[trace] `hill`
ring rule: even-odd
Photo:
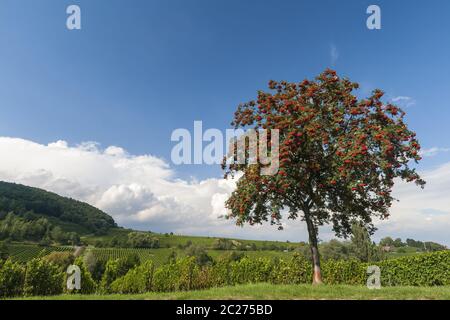
[[[5,220],[9,213],[13,213],[14,217],[10,215],[9,219],[19,219],[23,226],[28,222],[35,222],[34,225],[41,223],[45,225],[44,220],[53,226],[58,226],[63,232],[75,232],[80,235],[85,234],[101,234],[117,226],[112,217],[100,210],[88,204],[72,199],[60,196],[56,194],[40,189],[12,183],[0,182],[0,220]]]
[[[182,251],[191,245],[201,246],[209,249],[228,250],[280,250],[293,249],[296,244],[274,241],[259,241],[232,239],[220,239],[216,237],[202,237],[167,234],[160,234],[152,232],[138,232],[134,230],[118,227],[111,216],[100,210],[88,204],[37,188],[0,181],[0,241],[5,240],[22,243],[32,242],[47,245],[87,245],[106,248],[110,247],[121,248],[131,247],[142,248],[173,248]]]

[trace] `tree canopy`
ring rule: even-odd
[[[287,211],[289,219],[303,219],[307,224],[315,271],[315,281],[320,283],[320,265],[317,247],[318,226],[330,223],[337,236],[347,237],[351,232],[352,223],[358,222],[373,234],[375,229],[372,222],[373,218],[387,219],[393,201],[392,190],[396,177],[423,187],[425,183],[410,163],[420,161],[420,146],[415,133],[408,128],[404,120],[405,112],[391,103],[382,101],[384,93],[377,89],[367,99],[358,99],[354,91],[360,86],[346,78],[340,78],[335,71],[328,69],[312,81],[307,80],[297,83],[269,81],[269,92],[259,91],[256,99],[240,105],[235,113],[232,125],[236,128],[279,130],[279,172],[275,175],[262,175],[261,170],[265,165],[224,161],[225,177],[241,172],[243,176],[237,181],[237,188],[226,202],[229,213],[228,217],[236,219],[237,224],[258,224],[268,221],[282,229],[283,212]]]

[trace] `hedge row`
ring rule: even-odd
[[[112,284],[110,292],[119,293],[141,293],[149,291],[163,292],[168,291],[194,290],[231,285],[264,282],[269,282],[275,284],[301,284],[310,283],[312,278],[311,263],[297,255],[290,260],[272,260],[263,258],[253,259],[245,257],[238,261],[231,262],[221,261],[212,266],[200,268],[195,262],[195,258],[186,258],[155,269],[152,264],[143,265],[129,271],[126,276],[118,279]],[[432,253],[383,261],[376,264],[381,270],[381,286],[427,286],[450,285],[450,251]],[[323,281],[328,284],[366,285],[367,279],[367,268],[370,264],[360,262],[356,260],[329,260],[322,263]],[[141,285],[143,280],[146,285]]]
[[[376,263],[360,263],[356,261],[326,261],[323,266],[323,274],[325,282],[329,284],[357,284],[362,285],[366,284],[367,278],[366,272],[369,265],[377,265],[381,271],[381,284],[384,286],[433,286],[450,285],[450,250],[399,258],[397,259],[386,260]]]
[[[64,268],[45,259],[36,258],[31,260],[25,265],[13,261],[9,259],[4,262],[0,262],[0,298],[22,296],[35,296],[58,295],[67,292],[67,275]],[[77,259],[74,263],[80,267],[82,282],[82,287],[80,292],[88,294],[96,292],[96,285],[90,274],[85,267],[81,259]]]
[[[276,284],[301,284],[310,283],[312,278],[310,262],[296,254],[291,260],[286,260],[261,258],[253,259],[245,257],[237,261],[218,261],[213,266],[200,267],[196,262],[195,257],[186,258],[155,268],[152,260],[120,272],[119,268],[112,268],[121,264],[116,261],[109,261],[106,269],[113,271],[105,273],[101,283],[96,284],[79,257],[75,262],[81,268],[81,293],[107,292],[112,293],[142,293],[150,291],[162,292],[190,290],[196,290],[231,285],[264,282]],[[0,297],[43,295],[54,295],[66,292],[65,288],[67,276],[63,268],[43,259],[35,259],[28,262],[26,266],[8,260],[0,264]],[[375,264],[381,268],[381,286],[427,286],[450,285],[450,250],[384,261]],[[322,262],[322,271],[324,283],[331,284],[365,285],[367,280],[367,268],[369,264],[360,262],[356,260],[331,260]]]

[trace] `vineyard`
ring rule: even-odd
[[[285,252],[281,251],[269,250],[260,250],[250,251],[252,250],[244,251],[234,250],[237,254],[242,254],[250,258],[279,258],[288,259],[292,257],[294,253],[294,251]],[[212,258],[216,259],[222,255],[226,254],[228,252],[233,252],[233,251],[219,250],[208,250],[207,252]]]
[[[132,254],[136,254],[140,258],[141,262],[152,260],[156,266],[160,266],[168,261],[170,255],[174,252],[178,258],[184,257],[185,253],[183,249],[171,248],[150,249],[140,248],[98,248],[90,247],[83,253],[91,252],[97,260],[106,261],[112,259],[124,258]],[[8,252],[14,261],[21,262],[26,262],[34,258],[42,257],[54,252],[67,252],[74,251],[74,248],[69,246],[55,246],[43,247],[38,245],[28,244],[13,244],[8,246]],[[269,258],[288,258],[292,256],[292,252],[270,251],[244,251],[242,253],[249,257],[254,258],[264,257]],[[221,250],[207,250],[208,254],[212,257],[216,259],[220,256],[225,254],[231,251]],[[241,253],[241,251],[236,251],[236,253]]]
[[[152,260],[156,266],[160,266],[168,261],[170,255],[174,252],[178,258],[186,257],[184,250],[172,248],[149,249],[137,248],[91,248],[85,252],[91,251],[95,257],[99,260],[105,261],[111,259],[124,258],[131,254],[137,254],[142,262],[149,260]],[[293,252],[267,251],[234,251],[237,253],[242,253],[251,258],[288,258],[292,257]],[[220,256],[225,254],[231,251],[221,250],[207,250],[207,252],[212,258],[216,259]]]
[[[8,245],[8,253],[14,261],[21,262],[26,262],[34,258],[41,257],[45,256],[53,252],[69,252],[74,250],[73,247],[65,246],[56,246],[44,247],[36,245],[18,244]]]
[[[152,260],[156,265],[160,265],[164,264],[167,260],[172,251],[171,249],[155,249],[133,248],[90,248],[85,252],[92,252],[95,257],[99,260],[106,261],[112,259],[124,258],[132,254],[136,254],[140,259],[142,263],[148,260]]]

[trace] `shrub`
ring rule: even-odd
[[[159,248],[160,244],[159,239],[153,236],[149,233],[141,232],[132,232],[128,234],[128,244],[130,247],[137,248]]]
[[[63,290],[63,285],[64,275],[58,266],[44,259],[33,259],[26,264],[26,272],[24,284],[24,293],[26,296],[41,295],[54,295],[61,294]]]
[[[154,263],[150,260],[140,265],[133,259],[108,260],[102,280],[102,289],[107,292],[124,294],[141,293],[152,291],[164,292],[202,289],[230,285],[264,282],[270,282],[274,284],[294,284],[311,283],[312,277],[311,262],[298,253],[288,260],[260,258],[252,259],[244,256],[238,260],[222,258],[212,265],[200,266],[195,256],[175,260],[154,270]],[[363,263],[358,260],[326,260],[321,264],[324,282],[330,284],[365,285],[368,275],[366,274],[368,265],[373,264],[381,268],[381,282],[383,286],[427,286],[450,285],[450,251],[438,252],[382,261],[378,263]],[[46,259],[32,259],[25,268],[7,259],[0,268],[0,296],[37,295],[48,295],[61,293],[66,284],[64,275],[58,266]],[[81,257],[73,262],[81,268],[81,293],[93,293],[96,289],[96,285]]]
[[[322,271],[323,279],[326,284],[337,284],[358,285],[362,285],[366,284],[367,276],[367,268],[368,264],[362,263],[355,259],[348,260],[327,260],[323,262],[321,267]]]
[[[231,282],[234,284],[241,284],[263,282],[267,282],[270,278],[271,273],[273,269],[273,265],[271,260],[263,258],[252,259],[245,257],[238,261],[231,263],[230,276]]]
[[[126,294],[137,293],[144,293],[149,291],[152,289],[153,283],[154,264],[150,259],[143,264],[130,270],[126,275],[114,281],[111,285],[111,292],[116,293]]]
[[[23,292],[23,287],[25,276],[25,270],[20,264],[12,262],[9,258],[3,264],[0,269],[0,297],[11,297],[20,296]]]
[[[188,257],[186,258],[177,260],[176,262],[165,265],[162,266],[155,271],[153,285],[154,290],[162,292],[165,291],[180,291],[202,289],[200,279],[202,275],[200,268],[196,263],[195,257]]]
[[[280,260],[275,261],[274,267],[271,275],[270,282],[277,284],[298,284],[309,283],[312,278],[311,266],[311,262],[304,258],[301,254],[295,253],[290,261]]]
[[[383,261],[379,265],[381,269],[381,277],[382,285],[389,286],[427,286],[450,285],[450,251],[444,251],[424,254]]]
[[[83,257],[78,257],[74,262],[73,264],[78,266],[80,268],[81,276],[81,289],[77,290],[69,291],[67,289],[67,279],[69,275],[66,272],[65,277],[65,282],[64,280],[65,287],[65,291],[69,293],[91,294],[96,292],[96,288],[97,286],[95,282],[92,277],[92,276],[82,258]]]
[[[227,259],[222,259],[217,262],[210,268],[209,269],[211,286],[218,287],[226,286],[231,285],[233,284],[231,278],[231,265],[232,261]]]
[[[117,279],[127,274],[127,272],[139,264],[139,257],[135,254],[127,256],[126,258],[121,258],[114,260],[109,260],[106,264],[105,271],[102,277],[101,284],[101,289],[105,292],[109,292],[111,284]]]
[[[212,257],[208,255],[205,249],[206,248],[200,247],[202,246],[191,245],[191,246],[185,249],[186,255],[189,257],[195,257],[196,261],[196,263],[200,266],[212,265],[213,261]]]

